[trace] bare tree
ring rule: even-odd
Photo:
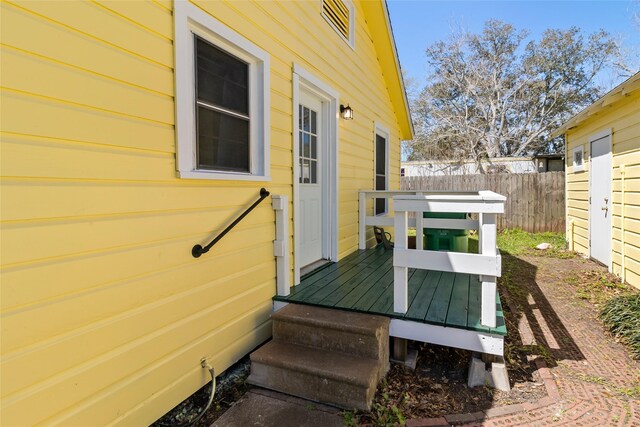
[[[576,27],[566,30],[546,30],[539,41],[531,41],[522,46],[529,34],[501,21],[491,20],[486,22],[482,34],[456,33],[447,40],[438,42],[427,49],[427,58],[432,71],[428,84],[413,103],[414,120],[417,136],[408,146],[409,158],[415,160],[433,158],[474,159],[480,171],[484,171],[482,160],[495,157],[528,155],[555,148],[548,138],[551,131],[579,109],[595,101],[602,92],[593,79],[611,60],[617,45],[604,30],[584,37]]]

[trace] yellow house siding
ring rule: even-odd
[[[589,226],[588,219],[589,201],[589,136],[606,129],[612,129],[612,271],[618,275],[622,275],[622,178],[620,166],[625,165],[624,243],[625,261],[624,276],[627,282],[640,288],[640,91],[636,90],[624,98],[612,104],[566,133],[567,143],[567,222],[574,220],[574,249],[586,255],[589,253]],[[573,172],[571,151],[580,144],[584,147],[585,170],[581,172]],[[572,231],[569,225],[568,234]]]
[[[270,54],[271,182],[208,181],[176,179],[175,143],[173,24],[172,1],[100,2],[24,2],[2,2],[1,196],[2,274],[0,301],[2,340],[1,425],[65,424],[70,425],[148,425],[209,380],[198,362],[205,355],[219,373],[270,336],[271,298],[275,291],[274,214],[267,199],[208,254],[196,260],[189,253],[194,244],[207,242],[256,197],[260,186],[292,198],[292,64],[299,64],[340,93],[340,103],[349,103],[355,111],[355,121],[339,121],[338,251],[340,258],[358,248],[358,190],[374,188],[373,132],[376,121],[390,128],[390,188],[399,188],[400,129],[371,33],[387,29],[369,29],[361,5],[356,3],[355,51],[345,44],[321,16],[321,2],[205,2],[199,6]]]

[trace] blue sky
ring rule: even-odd
[[[387,0],[390,15],[399,56],[402,68],[423,87],[427,73],[425,51],[427,46],[439,40],[446,39],[454,28],[463,27],[474,33],[480,32],[485,21],[492,18],[499,19],[512,24],[518,29],[527,29],[530,33],[530,37],[537,39],[546,28],[558,28],[565,29],[575,25],[586,33],[594,32],[601,28],[622,39],[627,47],[635,49],[636,54],[640,55],[640,23],[634,24],[633,15],[640,13],[640,0],[578,1],[465,1]],[[610,86],[620,83],[610,76],[601,78],[601,85]]]

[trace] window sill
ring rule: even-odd
[[[200,171],[178,171],[177,174],[179,178],[190,179],[215,180],[247,181],[267,182],[272,180],[270,176],[269,176],[235,173],[231,173]]]

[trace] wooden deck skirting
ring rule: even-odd
[[[496,299],[497,323],[495,329],[481,325],[481,283],[476,275],[415,269],[409,269],[409,306],[406,314],[394,312],[393,284],[394,280],[393,251],[378,246],[367,250],[358,250],[341,260],[303,277],[300,284],[292,288],[289,296],[276,296],[273,300],[282,303],[296,303],[386,316],[392,319],[390,335],[476,351],[502,355],[502,343],[506,330],[499,295]]]

